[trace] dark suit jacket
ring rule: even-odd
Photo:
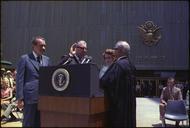
[[[24,102],[28,104],[36,103],[38,102],[39,86],[39,67],[42,66],[48,66],[49,64],[49,57],[42,55],[42,65],[39,64],[36,60],[33,54],[31,52],[30,54],[26,54],[21,56],[21,58],[18,63],[17,67],[16,84],[16,98],[19,99],[24,99]]]
[[[76,64],[80,64],[80,62],[78,58],[75,56],[65,55],[61,57],[61,60],[59,64],[57,65],[65,65]]]

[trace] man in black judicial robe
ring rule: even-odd
[[[104,91],[105,97],[108,103],[108,107],[107,108],[108,112],[106,117],[107,119],[107,127],[136,127],[136,106],[135,87],[136,83],[135,74],[135,68],[128,58],[128,53],[129,55],[130,48],[129,44],[125,41],[118,41],[115,46],[115,52],[117,59],[110,67],[100,80],[100,87],[104,89]]]

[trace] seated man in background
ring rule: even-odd
[[[172,77],[171,77],[167,79],[167,86],[163,88],[160,98],[160,103],[159,107],[160,113],[160,120],[164,121],[163,122],[163,124],[165,124],[164,119],[165,110],[167,103],[168,100],[183,100],[182,98],[182,94],[180,89],[176,87],[175,86],[175,79]],[[179,125],[179,121],[177,121],[176,124],[177,127]]]

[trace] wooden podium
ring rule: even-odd
[[[96,66],[91,64],[84,64],[82,65],[72,65],[65,67],[56,67],[58,66],[44,67],[40,68],[39,92],[40,96],[39,97],[38,108],[41,114],[41,127],[104,127],[105,123],[105,111],[104,98],[99,88],[98,70]],[[68,71],[69,75],[69,83],[66,89],[61,91],[57,91],[52,85],[53,77],[56,71],[58,75],[62,69]],[[64,76],[64,83],[66,81],[67,77]],[[55,82],[61,78],[55,78]]]

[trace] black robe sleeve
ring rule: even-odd
[[[130,63],[128,60],[122,60],[114,63],[113,63],[107,71],[102,77],[100,80],[100,88],[101,86],[104,90],[104,93],[107,98],[109,106],[109,108],[111,111],[112,121],[115,127],[135,127],[136,125],[136,106],[135,87],[135,76],[134,71],[135,73],[135,68]]]

